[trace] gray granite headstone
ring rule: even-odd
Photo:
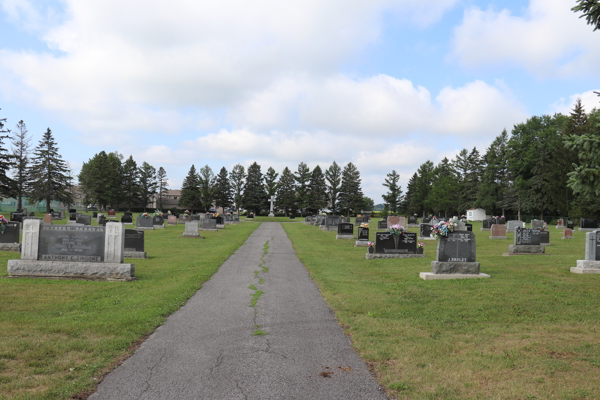
[[[201,225],[203,229],[216,229],[217,222],[216,219],[210,218],[204,218],[200,220]]]
[[[40,227],[39,242],[39,260],[48,261],[104,262],[105,231],[105,227],[80,226],[62,225],[44,225]]]
[[[515,232],[515,231],[517,227],[524,228],[524,222],[516,220],[509,220],[507,224],[507,232]]]
[[[592,261],[600,261],[600,231],[586,232],[585,249],[585,260]]]
[[[142,217],[140,214],[136,220],[136,227],[147,228],[152,228],[154,224],[153,223],[153,218],[151,217]]]
[[[91,216],[82,214],[77,218],[76,223],[86,225],[91,225]]]
[[[152,219],[153,223],[153,227],[155,225],[160,226],[164,226],[164,220],[163,216],[154,216]]]
[[[532,229],[539,229],[545,226],[545,221],[541,220],[534,219],[531,223],[532,225]]]

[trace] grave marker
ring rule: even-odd
[[[145,234],[143,230],[129,229],[125,229],[124,252],[124,258],[136,258],[147,259],[147,254],[144,248],[144,240]]]
[[[517,227],[514,236],[514,244],[509,246],[509,250],[508,255],[523,254],[541,254],[545,252],[545,246],[541,245],[541,231],[538,229],[525,228]]]
[[[576,267],[571,267],[570,270],[572,273],[583,274],[600,274],[600,230],[589,232],[586,233],[585,244],[584,260],[576,260]]]
[[[573,230],[568,228],[565,228],[563,232],[563,237],[560,239],[573,239]]]
[[[433,225],[427,224],[420,224],[419,239],[420,240],[435,240],[435,238],[431,236]]]
[[[177,225],[177,217],[174,215],[169,215],[168,218],[168,225]]]
[[[201,238],[200,234],[198,232],[198,222],[196,221],[185,222],[185,224],[183,236],[186,237],[192,237]]]
[[[21,224],[18,222],[9,222],[4,225],[4,233],[0,235],[0,251],[6,251],[19,252],[21,251],[20,238],[20,228]]]
[[[488,237],[490,238],[488,239],[507,239],[506,232],[506,225],[502,224],[493,224],[491,230],[492,235]]]
[[[422,257],[425,255],[417,252],[417,234],[405,232],[403,235],[397,235],[386,232],[376,232],[376,237],[374,249],[374,253],[369,253],[365,254],[365,259],[386,258],[397,258],[418,257]]]
[[[353,230],[354,226],[352,223],[340,223],[339,225],[338,223],[338,228],[337,232],[336,239],[354,239],[353,233],[354,229]]]

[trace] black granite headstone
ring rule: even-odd
[[[193,214],[195,215],[191,215],[191,221],[200,221],[200,217],[202,217],[198,214]]]
[[[252,219],[254,218],[254,214],[252,213],[248,213],[247,215],[247,219]]]
[[[125,229],[124,251],[129,251],[144,252],[144,231],[140,231],[133,229]]]
[[[155,216],[152,218],[153,224],[154,225],[158,225],[156,226],[163,225],[164,227],[164,218],[161,216]]]
[[[379,220],[378,223],[377,228],[380,229],[387,229],[388,225],[387,224],[387,220]]]
[[[69,216],[69,220],[72,221],[76,221],[77,219],[77,213],[75,212],[70,212]]]
[[[600,261],[600,232],[596,231],[596,244],[595,255],[596,253],[595,259],[596,261]]]
[[[433,226],[429,224],[420,224],[420,236],[424,238],[428,238],[431,237],[432,230]]]
[[[132,215],[131,215],[126,214],[121,217],[121,222],[124,223],[132,223],[133,221],[133,219]]]
[[[97,218],[97,216],[98,212],[96,211],[95,210],[92,214],[92,218]]]
[[[0,235],[0,243],[20,243],[20,223],[16,222],[8,222],[4,228],[4,233]]]
[[[473,228],[473,225],[468,223],[466,223],[465,226],[467,231],[472,232]]]
[[[541,231],[540,234],[540,244],[546,244],[550,243],[550,232],[548,231]]]
[[[353,224],[349,223],[340,223],[338,226],[338,234],[343,235],[353,235]]]
[[[51,213],[52,219],[53,220],[59,220],[63,219],[61,217],[61,213],[59,212],[53,212]]]
[[[585,218],[581,218],[580,221],[580,228],[587,229],[594,229],[598,227],[597,222],[595,219]]]
[[[16,222],[21,222],[23,221],[24,213],[20,212],[12,212],[11,215],[11,219],[9,220]]]
[[[417,224],[417,218],[415,216],[412,216],[408,217],[408,224]]]
[[[540,231],[539,229],[523,228],[517,226],[515,233],[515,245],[541,245]]]
[[[106,224],[106,217],[104,215],[100,215],[102,216],[98,217],[98,225],[100,225],[105,226]]]
[[[498,224],[506,224],[506,219],[502,217],[500,218],[498,218],[497,223]]]
[[[431,218],[427,217],[423,218],[423,223],[425,224],[429,224],[431,222]]]
[[[566,225],[568,229],[573,229],[574,227],[574,222],[572,220],[568,220]]]
[[[101,262],[104,260],[105,227],[80,226],[60,225],[42,225],[40,229],[38,255],[38,260],[51,261]]]
[[[369,239],[369,228],[367,228],[359,227],[358,236],[358,240],[363,240],[368,241]]]
[[[436,260],[439,262],[476,262],[476,256],[475,235],[471,232],[462,231],[449,233],[447,237],[440,238],[437,245]]]
[[[398,254],[417,254],[417,237],[416,233],[405,233],[401,235],[394,235],[390,233],[378,232],[376,234],[375,253]]]
[[[491,219],[487,219],[483,221],[483,226],[481,226],[485,229],[491,229],[491,227],[493,224],[493,220]]]
[[[216,225],[224,225],[224,220],[222,216],[219,216],[215,218],[216,222]]]

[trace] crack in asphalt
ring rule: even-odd
[[[245,400],[249,399],[248,398],[248,396],[247,396],[237,380],[234,380],[236,387],[240,392],[243,396]]]
[[[225,352],[222,350],[220,350],[215,362],[215,365],[209,369],[210,373],[212,374],[214,370],[215,369],[219,367],[222,363],[224,359],[223,353]]]
[[[138,399],[142,398],[142,397],[150,388],[150,383],[149,383],[152,378],[154,371],[155,368],[161,363],[166,360],[166,353],[167,353],[166,349],[162,351],[164,352],[160,358],[150,369],[149,378],[143,383],[147,386],[146,387],[140,394],[137,398]]]

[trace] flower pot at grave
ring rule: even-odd
[[[417,248],[417,254],[424,254],[424,249],[422,246],[421,248]]]
[[[372,252],[373,254],[375,250],[373,246],[369,246],[368,248],[368,252],[372,254]]]

